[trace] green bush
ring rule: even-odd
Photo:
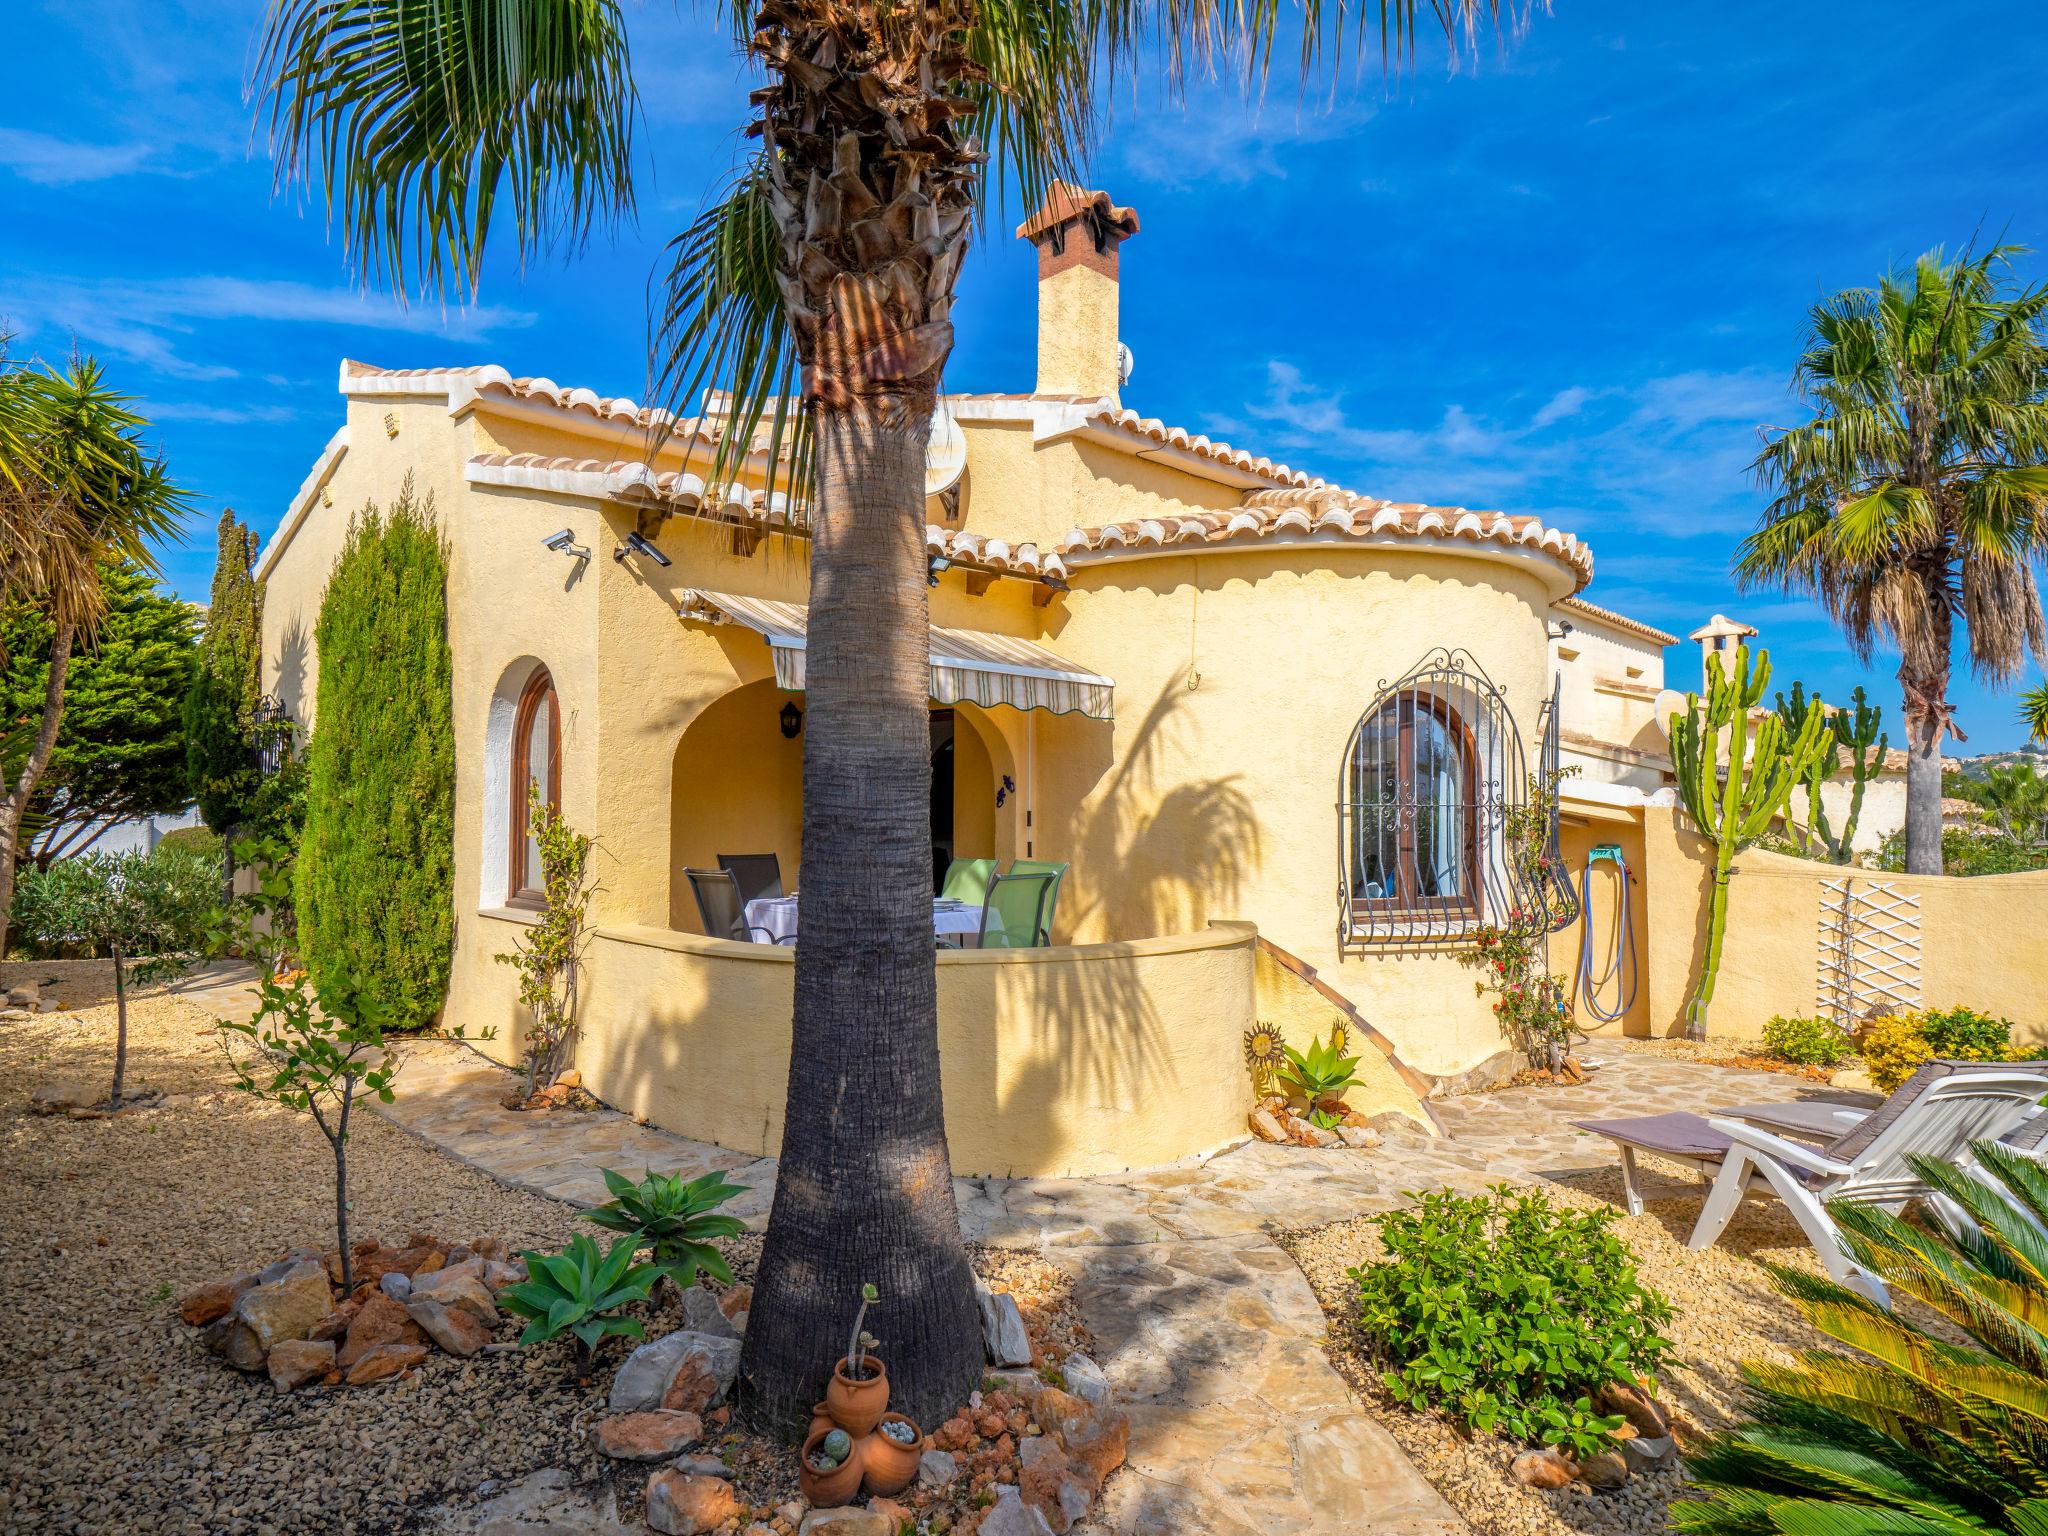
[[[1854,1042],[1829,1019],[1817,1017],[1793,1017],[1775,1016],[1763,1027],[1762,1042],[1767,1054],[1792,1064],[1831,1067],[1857,1054]]]
[[[192,855],[219,865],[223,855],[224,843],[220,834],[204,825],[173,829],[161,836],[154,852],[159,854],[168,850]]]
[[[372,505],[353,521],[323,598],[315,633],[319,663],[316,726],[308,751],[305,829],[296,862],[296,911],[303,959],[322,991],[348,977],[379,1006],[393,1031],[430,1025],[445,996],[451,960],[454,766],[450,657],[446,634],[446,558],[430,504],[415,501],[409,479],[386,518]]]
[[[1955,876],[1976,876],[2025,872],[2048,867],[2048,846],[2030,846],[2003,834],[1980,833],[1958,828],[1945,828],[1942,841],[1944,873]],[[1878,852],[1878,866],[1886,872],[1902,872],[1905,868],[1903,828],[1886,839]]]
[[[1965,1006],[1958,1006],[1947,1010],[1927,1010],[1920,1015],[1921,1031],[1936,1058],[1982,1061],[2000,1061],[2010,1058],[2012,1021],[1984,1014]]]
[[[1360,1323],[1393,1368],[1383,1375],[1390,1392],[1405,1405],[1442,1409],[1473,1429],[1559,1445],[1575,1456],[1597,1450],[1618,1420],[1594,1418],[1587,1405],[1590,1394],[1612,1381],[1648,1382],[1670,1345],[1657,1331],[1671,1316],[1664,1298],[1638,1284],[1632,1252],[1610,1229],[1617,1213],[1554,1207],[1541,1192],[1519,1193],[1503,1183],[1480,1197],[1441,1191],[1423,1196],[1417,1206],[1372,1218],[1380,1228],[1387,1259],[1349,1272],[1360,1291]]]

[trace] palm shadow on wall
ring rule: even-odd
[[[1188,758],[1177,750],[1195,725],[1186,712],[1186,673],[1172,675],[1133,727],[1120,759],[1112,762],[1109,732],[1087,731],[1085,748],[1102,757],[1096,783],[1065,836],[1049,838],[1097,867],[1070,870],[1072,905],[1061,915],[1063,931],[1106,934],[1111,942],[1200,933],[1212,919],[1235,918],[1261,862],[1261,823],[1238,774],[1165,782],[1171,764]],[[1146,983],[1144,962],[1106,955],[1071,963],[1012,966],[1009,996],[1026,1012],[1031,1043],[1029,1059],[1013,1072],[998,1112],[1027,1113],[1043,1102],[1133,1110],[1132,1084],[1149,1093],[1172,1093],[1176,1086],[1169,1035],[1182,1021],[1164,1018]],[[1112,1148],[1068,1146],[1062,1152]]]

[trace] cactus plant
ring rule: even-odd
[[[1832,751],[1835,739],[1820,699],[1812,699],[1795,729],[1776,713],[1761,714],[1750,742],[1751,718],[1771,673],[1768,651],[1758,651],[1753,668],[1748,646],[1738,646],[1726,671],[1718,654],[1707,657],[1707,699],[1688,693],[1685,710],[1670,717],[1669,732],[1680,795],[1700,834],[1717,845],[1705,957],[1686,1012],[1686,1036],[1704,1039],[1724,942],[1728,888],[1737,854],[1755,843],[1787,806],[1794,786],[1806,778],[1814,762]]]
[[[1852,692],[1852,708],[1827,713],[1831,739],[1827,748],[1817,755],[1803,776],[1809,805],[1805,837],[1809,853],[1823,854],[1832,862],[1844,866],[1852,860],[1854,834],[1858,823],[1867,784],[1880,772],[1888,751],[1888,737],[1880,731],[1882,710],[1867,703],[1864,689],[1860,685]],[[1842,750],[1849,752],[1851,790],[1846,819],[1838,837],[1832,830],[1822,799],[1822,783],[1838,769]],[[1794,682],[1790,696],[1776,694],[1776,711],[1788,734],[1796,736],[1810,711],[1801,682]]]

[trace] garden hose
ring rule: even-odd
[[[1634,881],[1619,844],[1608,843],[1591,848],[1580,880],[1581,929],[1579,962],[1573,995],[1596,1020],[1615,1023],[1627,1014],[1635,1001],[1640,976],[1632,923],[1630,886]],[[1614,869],[1613,941],[1600,975],[1594,976],[1592,903],[1591,890],[1595,865],[1610,864]],[[1602,998],[1610,988],[1614,1000],[1612,1008]]]

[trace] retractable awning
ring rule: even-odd
[[[939,704],[972,703],[986,708],[1004,704],[1021,710],[1040,709],[1054,714],[1081,713],[1097,719],[1112,719],[1113,680],[1075,667],[1063,657],[1036,642],[1003,635],[933,626],[930,630],[930,698]],[[677,610],[683,619],[707,623],[740,625],[760,633],[769,644],[777,683],[786,690],[801,691],[805,685],[806,605],[689,588],[681,594]]]

